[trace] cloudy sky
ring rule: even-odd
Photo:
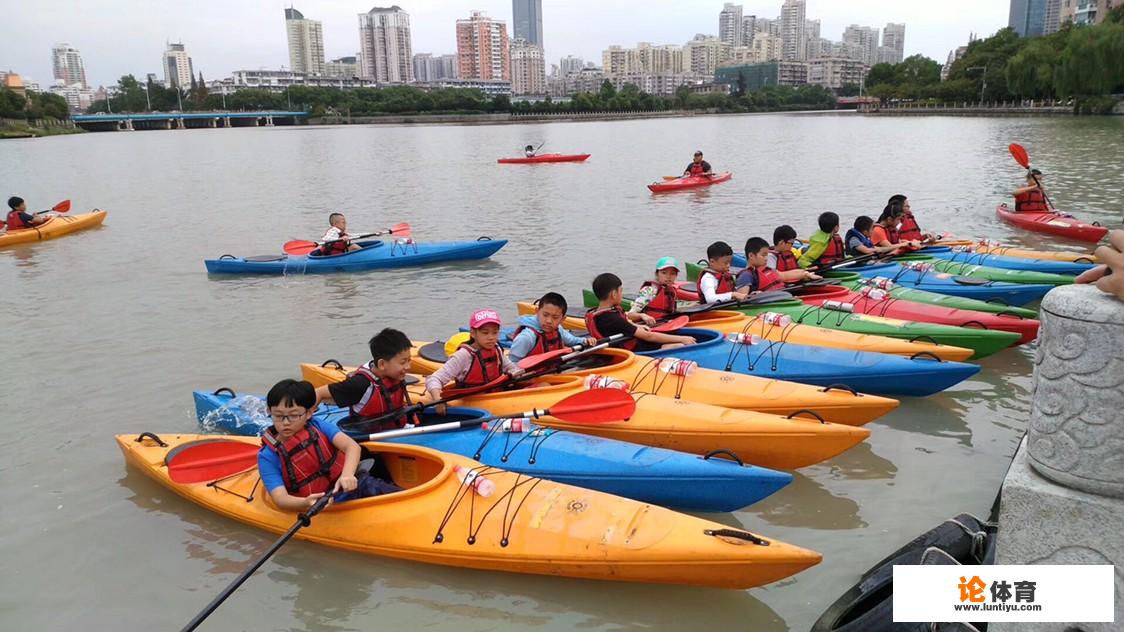
[[[160,61],[165,42],[183,40],[196,67],[208,80],[228,76],[233,69],[276,68],[288,64],[283,11],[290,3],[269,0],[4,0],[3,35],[0,39],[0,69],[14,71],[47,85],[51,80],[50,49],[55,42],[67,42],[81,51],[90,84],[113,84],[122,74],[160,73]],[[630,46],[639,41],[682,44],[698,33],[716,34],[721,1],[679,0],[543,0],[545,46],[549,64],[570,53],[600,63],[600,51],[612,43]],[[881,28],[888,22],[906,22],[906,56],[919,52],[942,62],[950,49],[966,42],[970,32],[988,35],[1007,24],[1008,0],[807,0],[807,19],[821,19],[822,36],[838,41],[845,27],[853,23]],[[476,8],[511,24],[511,0],[401,0],[399,4],[410,14],[414,52],[455,53],[455,21]],[[292,5],[309,17],[323,22],[327,58],[356,54],[358,46],[357,14],[375,6],[354,0],[302,0]],[[780,13],[781,0],[742,2],[744,13],[773,18]]]

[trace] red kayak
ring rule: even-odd
[[[675,179],[651,183],[648,187],[652,192],[657,193],[674,191],[691,188],[707,186],[730,180],[733,174],[729,172],[723,172],[710,176],[691,176],[675,178]]]
[[[849,289],[841,286],[828,285],[824,286],[790,287],[785,289],[808,305],[822,306],[830,300],[852,306],[853,312],[889,318],[946,325],[1013,332],[1022,336],[1018,344],[1030,342],[1036,338],[1039,328],[1039,320],[1027,319],[1012,313],[992,313],[944,307],[939,305],[920,303],[893,298],[872,288],[866,293]]]
[[[501,164],[525,164],[546,163],[569,162],[582,162],[589,158],[591,154],[543,154],[530,157],[504,158],[498,159],[497,162]]]
[[[1084,223],[1074,218],[1056,213],[1014,212],[1005,204],[999,204],[996,209],[997,215],[1005,221],[1021,228],[1037,232],[1046,233],[1094,243],[1099,241],[1106,235],[1108,228],[1095,223],[1091,224]]]

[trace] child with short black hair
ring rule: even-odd
[[[319,387],[315,392],[319,401],[332,403],[350,409],[349,421],[357,422],[381,417],[410,405],[410,399],[406,387],[406,378],[411,362],[412,342],[405,333],[395,329],[385,328],[368,341],[372,360],[359,367],[344,380]],[[374,431],[405,427],[416,422],[404,416],[384,419]]]
[[[593,280],[592,288],[599,301],[599,305],[596,309],[588,311],[585,316],[586,326],[591,335],[599,339],[619,334],[630,338],[613,344],[614,346],[637,351],[647,351],[662,348],[672,348],[696,343],[694,338],[651,331],[647,325],[632,323],[644,321],[641,314],[626,314],[620,307],[623,298],[622,283],[619,277],[611,273],[602,273]]]
[[[842,239],[838,234],[840,222],[838,214],[828,211],[821,214],[818,219],[819,230],[813,233],[803,254],[798,261],[800,268],[821,267],[837,263],[845,258],[845,246]]]
[[[512,337],[512,343],[507,356],[514,362],[518,362],[526,357],[568,347],[595,344],[596,340],[591,337],[583,338],[575,335],[561,326],[566,317],[568,306],[564,297],[554,292],[548,292],[535,302],[537,309],[535,314],[521,317],[519,325]]]
[[[347,232],[347,219],[342,213],[334,212],[329,215],[329,227],[322,238],[323,245],[318,248],[313,254],[320,256],[330,256],[360,250],[361,246],[348,240],[350,236]]]
[[[747,292],[736,289],[735,276],[730,272],[733,256],[733,251],[730,245],[722,241],[718,241],[711,244],[707,249],[707,257],[708,265],[699,275],[697,282],[697,288],[700,304],[708,304],[733,300],[743,300],[748,296]]]
[[[775,290],[783,290],[786,284],[806,280],[818,280],[820,276],[799,268],[793,270],[779,271],[768,266],[768,259],[770,252],[768,243],[765,239],[758,237],[751,237],[746,242],[744,252],[747,262],[747,267],[737,276],[736,283],[738,287],[748,287],[751,292],[761,292]]]

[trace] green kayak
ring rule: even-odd
[[[925,255],[913,254],[894,257],[893,262],[904,264],[911,262],[924,262],[932,265],[933,269],[939,272],[961,276],[976,277],[1001,282],[1058,286],[1073,284],[1074,276],[1013,269],[1005,269],[976,265],[963,262],[948,261]]]
[[[999,314],[1013,314],[1026,318],[1038,318],[1039,314],[1036,310],[1019,307],[1011,306],[998,302],[990,302],[964,297],[949,295],[901,286],[896,286],[889,291],[890,295],[896,299],[941,306],[949,308],[969,310]],[[868,285],[861,276],[856,273],[839,270],[827,272],[824,276],[841,286],[854,290],[860,290]]]
[[[1020,334],[1006,331],[971,328],[903,320],[836,310],[807,304],[795,298],[788,298],[766,304],[732,307],[730,311],[738,311],[751,316],[771,312],[787,315],[795,322],[825,328],[842,330],[860,334],[877,335],[914,341],[926,340],[940,344],[972,349],[976,352],[973,358],[983,358],[1020,342]],[[688,279],[695,281],[703,267],[687,263]]]

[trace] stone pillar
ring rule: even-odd
[[[1118,630],[1124,619],[1124,303],[1088,285],[1060,286],[1042,300],[1041,326],[1035,361],[1033,405],[1026,439],[1018,450],[1003,485],[997,553],[997,564],[1116,564],[1115,623],[1021,623],[993,624],[990,629],[998,632],[1033,631],[1062,632],[1075,629],[1091,632]]]

